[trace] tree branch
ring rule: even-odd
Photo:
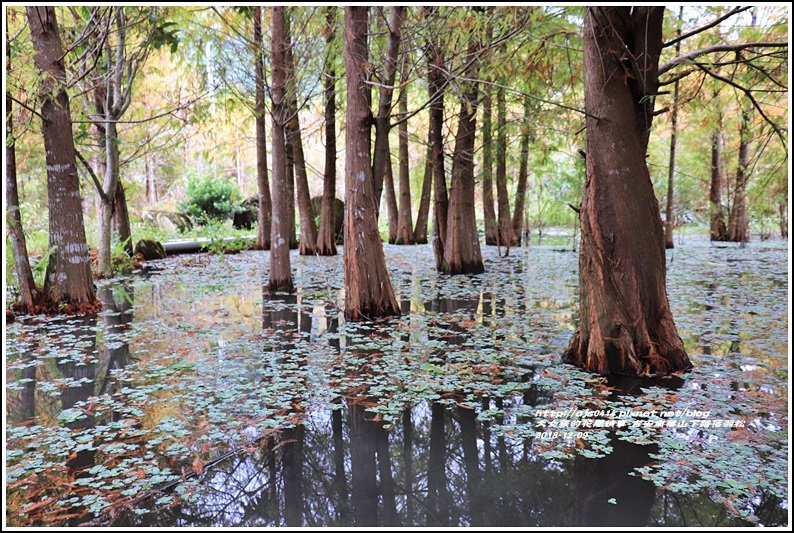
[[[42,115],[37,111],[16,98],[12,95],[7,92],[6,94],[15,102],[22,107],[34,115],[42,119],[43,119]]]
[[[103,203],[107,204],[109,202],[107,197],[100,182],[93,169],[88,162],[83,156],[79,150],[75,146],[75,154],[85,168],[87,172],[93,180],[93,184]]]
[[[658,70],[659,77],[676,66],[685,62],[696,58],[702,55],[719,52],[724,52],[739,51],[751,48],[759,48],[778,47],[776,48],[788,47],[788,43],[784,42],[753,42],[749,43],[716,45],[691,52],[678,57],[660,66]]]
[[[751,9],[752,6],[748,6],[744,7],[736,7],[723,16],[716,19],[710,23],[695,29],[672,40],[662,45],[662,49],[673,45],[685,39],[718,25],[719,23],[736,14],[746,10]]]
[[[773,129],[781,141],[783,147],[787,149],[787,144],[780,129],[764,112],[760,105],[753,96],[751,90],[746,88],[731,80],[715,73],[701,64],[696,65],[704,72],[712,77],[733,87],[744,93],[765,120]]]

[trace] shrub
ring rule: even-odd
[[[206,176],[202,177],[189,177],[186,193],[187,197],[180,205],[180,209],[199,224],[204,225],[211,221],[227,221],[243,208],[236,202],[241,195],[236,184],[227,178],[214,178]]]

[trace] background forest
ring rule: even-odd
[[[92,249],[101,241],[101,213],[109,182],[101,183],[107,164],[117,165],[120,196],[126,203],[131,231],[114,222],[112,253],[119,261],[137,240],[232,235],[231,216],[258,202],[256,116],[266,116],[266,165],[270,165],[272,57],[270,9],[198,6],[126,8],[98,7],[57,7],[76,147],[87,238]],[[491,41],[481,46],[478,79],[481,88],[474,153],[478,226],[488,245],[540,238],[554,227],[575,235],[584,176],[584,118],[582,100],[582,7],[492,7],[472,15],[467,9],[407,7],[401,19],[399,49],[390,51],[391,8],[372,8],[369,18],[374,130],[387,130],[391,162],[386,167],[378,226],[384,241],[406,243],[425,240],[434,208],[430,189],[427,43],[431,36],[445,47],[447,81],[442,132],[446,157],[451,158],[458,124],[457,96],[467,78],[465,46],[473,32],[487,32]],[[663,73],[649,147],[648,164],[671,244],[673,232],[707,231],[717,211],[726,229],[717,239],[741,241],[788,232],[787,88],[786,49],[763,48],[753,51],[718,48],[723,43],[786,41],[788,32],[786,8],[768,6],[743,9],[726,21],[665,48],[660,63],[711,46],[717,51]],[[299,203],[306,183],[309,197],[321,197],[326,173],[326,81],[343,79],[341,9],[296,6],[286,10],[291,67],[287,82],[294,99],[296,135],[306,162],[294,166]],[[23,7],[7,7],[6,100],[16,159],[20,212],[30,254],[42,258],[48,253],[46,167],[36,100],[41,76],[32,63],[33,50]],[[685,34],[729,13],[723,7],[690,7],[665,18],[666,36]],[[346,83],[335,83],[335,172],[344,176]],[[257,101],[256,56],[262,52],[265,96]],[[120,99],[109,112],[103,104],[109,90],[120,89]],[[11,246],[6,246],[6,279],[13,283]],[[112,120],[116,130],[109,146],[102,121]],[[184,233],[186,220],[174,214],[183,213],[202,225]],[[336,198],[344,198],[344,179],[336,179]],[[400,224],[416,227],[400,236]],[[319,201],[312,216],[319,223]],[[130,232],[132,239],[126,248],[122,241]],[[735,232],[746,223],[750,233]]]

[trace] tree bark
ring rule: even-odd
[[[371,151],[371,129],[372,119],[366,82],[368,77],[369,59],[367,36],[367,6],[345,6],[345,49],[344,53],[347,95],[346,125],[347,123],[345,176],[346,182],[344,241],[345,302],[345,318],[350,321],[390,316],[400,314],[386,267],[382,242],[378,232],[370,157]]]
[[[148,151],[143,155],[146,189],[146,200],[147,206],[152,206],[157,203],[158,199],[157,189],[155,179],[154,168],[150,153]],[[148,146],[151,142],[147,134],[146,143]]]
[[[789,234],[788,229],[788,202],[784,200],[780,200],[778,204],[779,220],[780,234],[782,238],[787,238]]]
[[[391,126],[391,119],[390,115],[394,84],[398,66],[398,58],[401,39],[401,28],[404,16],[405,6],[393,6],[391,12],[388,29],[389,33],[384,64],[384,76],[380,86],[378,112],[374,119],[375,131],[375,142],[373,158],[373,176],[376,212],[379,213],[381,197],[387,170],[385,165],[390,164],[389,133]],[[396,203],[395,201],[394,218],[396,224]]]
[[[710,207],[710,241],[727,241],[727,228],[725,222],[725,215],[721,197],[723,185],[723,179],[721,125],[721,115],[717,127],[712,134],[711,153]]]
[[[529,97],[525,97],[524,102],[524,122],[522,129],[520,147],[520,158],[518,180],[515,197],[515,203],[513,215],[513,230],[517,245],[521,245],[524,235],[524,216],[526,193],[528,178],[528,165],[530,134],[530,121],[531,105]]]
[[[425,160],[425,164],[424,175],[418,213],[416,223],[414,229],[414,243],[419,244],[427,244],[427,229],[429,217],[429,210],[432,191],[433,170],[432,153],[432,148],[430,142],[428,133],[428,147]]]
[[[749,229],[746,214],[746,190],[749,177],[749,167],[750,163],[749,158],[749,113],[743,109],[740,127],[739,161],[736,176],[732,208],[730,212],[728,227],[729,241],[743,243],[749,242]]]
[[[315,255],[317,243],[317,229],[314,216],[309,189],[305,158],[302,141],[299,117],[299,108],[297,100],[297,79],[291,41],[289,17],[285,15],[285,30],[286,48],[285,53],[286,69],[285,73],[287,114],[285,129],[293,160],[295,190],[297,194],[297,202],[300,225],[300,233],[299,250],[301,255]]]
[[[665,214],[665,233],[664,237],[666,250],[674,248],[673,232],[675,225],[674,196],[674,181],[676,162],[677,120],[679,86],[679,82],[677,79],[674,84],[672,111],[671,114],[671,132],[668,174],[667,202]],[[683,7],[679,7],[679,11],[677,37],[681,36],[681,25],[683,13]],[[676,57],[680,56],[680,39],[676,44]]]
[[[450,274],[471,274],[482,273],[484,269],[478,235],[474,203],[474,190],[475,186],[473,156],[474,148],[478,90],[477,82],[467,82],[461,97],[458,127],[453,157],[446,239],[444,245],[444,259],[441,271]],[[479,72],[479,62],[477,58],[481,45],[476,38],[472,38],[469,45],[468,54],[469,64],[464,76],[470,80],[476,79]]]
[[[645,158],[653,113],[653,97],[658,91],[658,64],[662,43],[662,26],[664,7],[611,7],[586,8],[584,30],[585,99],[587,136],[586,181],[580,216],[581,231],[580,262],[580,325],[563,357],[564,361],[597,373],[667,374],[692,368],[676,329],[667,299],[665,253],[661,220]]]
[[[272,203],[267,165],[266,123],[264,102],[265,94],[265,79],[262,22],[262,7],[258,6],[254,8],[254,42],[255,64],[255,107],[256,157],[258,200],[258,215],[257,250],[270,250]]]
[[[284,7],[272,7],[272,93],[272,144],[273,176],[272,191],[273,215],[271,226],[270,268],[268,286],[270,292],[291,292],[293,288],[289,252],[289,224],[294,228],[294,219],[290,220],[287,207],[293,203],[288,195],[287,168],[288,164],[285,125],[287,121],[286,83],[286,49],[288,45],[286,35],[286,25]]]
[[[112,276],[112,259],[111,254],[112,232],[112,220],[119,176],[119,162],[118,133],[115,120],[111,114],[104,125],[104,132],[106,169],[103,182],[103,193],[100,197],[100,216],[97,276],[106,278]]]
[[[388,227],[388,243],[393,244],[397,241],[398,218],[398,212],[393,173],[393,167],[390,149],[389,148],[388,156],[385,164],[383,184],[383,188],[385,192],[385,198],[387,211]]]
[[[121,181],[119,181],[116,188],[116,193],[114,198],[112,220],[113,231],[118,234],[120,242],[122,243],[124,252],[130,258],[134,253],[133,248],[129,215],[124,187]]]
[[[506,115],[506,101],[504,88],[500,87],[497,90],[497,150],[496,175],[497,199],[498,244],[506,247],[509,254],[509,248],[516,245],[516,241],[512,224],[507,186],[506,164],[507,158]]]
[[[497,245],[498,232],[496,218],[496,212],[494,207],[493,174],[492,117],[492,100],[490,94],[490,90],[485,90],[482,101],[483,105],[482,151],[483,155],[482,171],[483,211],[485,235],[485,245]]]
[[[398,127],[399,133],[399,212],[397,228],[397,237],[395,243],[409,245],[414,243],[410,183],[408,133],[407,121],[402,121]],[[401,116],[407,115],[407,93],[405,88],[403,88],[398,99],[399,109]],[[403,66],[407,66],[407,56]]]
[[[289,136],[286,133],[286,124],[285,131],[286,162],[286,184],[285,195],[287,199],[287,226],[286,230],[288,235],[289,249],[299,249],[295,220],[296,213],[295,202],[296,197],[295,192],[294,154]]]
[[[444,61],[441,49],[436,42],[431,39],[428,45],[428,75],[429,109],[429,134],[432,153],[432,163],[434,203],[433,236],[433,247],[437,270],[444,271],[444,246],[447,234],[447,223],[449,204],[446,185],[446,178],[444,164],[443,134],[444,96],[446,85],[443,74],[444,70]]]
[[[42,295],[55,305],[64,304],[64,310],[83,304],[96,305],[96,295],[89,263],[88,248],[86,241],[68,98],[65,89],[66,75],[63,63],[63,53],[54,8],[50,6],[26,7],[35,52],[34,63],[43,76],[38,93],[41,101],[42,135],[44,139],[48,180],[47,184],[49,208],[49,246],[51,251]]]
[[[39,292],[36,287],[29,261],[25,236],[22,225],[17,184],[15,148],[15,140],[13,130],[12,100],[10,92],[6,89],[6,133],[7,137],[6,148],[6,198],[7,202],[6,213],[6,221],[8,229],[8,234],[11,242],[19,291],[19,305],[24,312],[33,312],[39,297]],[[7,48],[6,52],[7,62],[6,71],[9,72],[10,66],[10,47],[7,40]]]
[[[325,108],[325,164],[320,226],[318,231],[317,254],[323,256],[332,256],[337,254],[336,245],[334,203],[336,195],[336,128],[335,124],[336,105],[334,57],[334,40],[336,21],[336,7],[328,6],[326,10],[326,70],[324,74]]]

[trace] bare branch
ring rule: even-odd
[[[685,39],[718,25],[718,24],[736,14],[751,9],[752,6],[748,6],[744,7],[736,7],[734,8],[726,14],[703,26],[695,29],[668,42],[663,44],[663,48],[671,46]]]
[[[85,168],[87,172],[92,179],[93,180],[93,184],[103,203],[109,203],[108,199],[101,184],[92,167],[77,148],[75,146],[75,154]]]
[[[752,42],[750,43],[716,45],[691,52],[678,57],[660,66],[658,70],[659,77],[678,65],[694,59],[700,56],[712,53],[738,51],[754,48],[764,48],[775,47],[779,48],[788,47],[788,43],[784,42]]]
[[[701,64],[697,64],[698,67],[708,75],[733,87],[744,93],[753,105],[759,112],[764,119],[773,129],[778,136],[785,149],[787,150],[787,143],[780,128],[766,115],[760,105],[752,95],[752,91],[727,78],[719,75],[707,68]]]
[[[42,115],[37,111],[16,98],[14,96],[7,93],[10,98],[19,105],[34,115],[42,119],[43,119]]]

